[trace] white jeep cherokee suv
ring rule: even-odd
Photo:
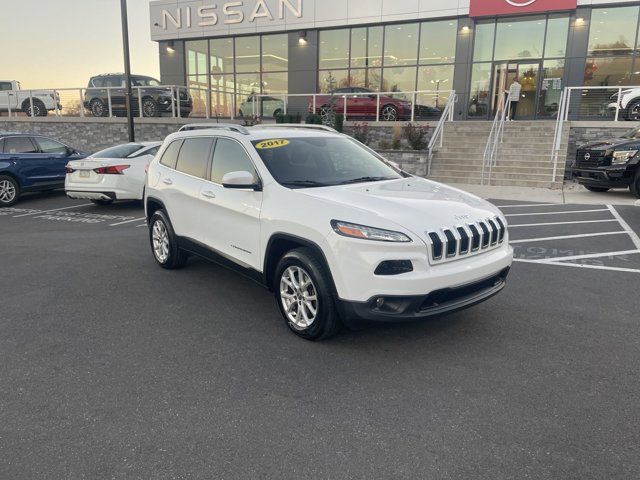
[[[359,321],[393,321],[417,319],[469,307],[498,293],[503,287],[512,261],[512,249],[508,243],[506,221],[498,209],[489,203],[457,189],[406,174],[357,141],[325,127],[291,126],[246,127],[219,124],[212,128],[169,134],[149,168],[145,193],[145,206],[153,255],[160,266],[170,269],[183,266],[189,254],[196,254],[241,271],[273,290],[281,313],[293,332],[307,339],[322,339],[337,331],[341,323],[352,324]]]

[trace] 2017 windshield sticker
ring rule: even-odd
[[[291,142],[286,139],[272,139],[266,140],[256,143],[255,146],[256,149],[264,149],[279,148],[287,145]]]

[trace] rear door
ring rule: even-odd
[[[34,139],[41,153],[47,156],[47,171],[54,183],[64,183],[65,177],[65,167],[69,160],[70,151],[66,145],[48,138],[36,136]]]
[[[205,244],[204,223],[212,220],[207,215],[207,202],[202,199],[200,193],[204,184],[210,162],[213,143],[213,137],[198,136],[176,141],[169,146],[163,155],[160,164],[165,166],[161,170],[157,185],[162,192],[171,222],[177,235],[195,240]],[[175,157],[175,165],[171,167]]]
[[[222,186],[222,179],[225,174],[236,171],[247,171],[253,174],[255,179],[259,178],[249,154],[242,144],[235,139],[224,137],[217,137],[208,181],[204,183],[200,194],[207,207],[204,211],[206,216],[201,224],[205,231],[205,243],[224,255],[230,257],[242,265],[261,271],[260,256],[260,217],[263,193],[252,190],[229,189]]]
[[[34,188],[50,186],[56,184],[56,179],[50,164],[48,155],[40,152],[38,147],[31,137],[27,136],[5,137],[3,153],[11,161],[15,162],[15,171],[20,176],[23,187]]]

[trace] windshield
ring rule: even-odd
[[[282,185],[293,188],[304,188],[403,178],[401,174],[383,161],[373,153],[352,140],[344,137],[334,137],[324,138],[316,136],[310,137],[282,138],[252,141],[258,153],[275,180]]]
[[[159,86],[160,82],[150,77],[132,77],[132,85],[135,86]]]
[[[621,138],[632,139],[636,139],[640,138],[640,128],[634,128],[624,133]]]
[[[108,148],[95,153],[90,157],[97,158],[124,158],[143,148],[143,145],[137,144],[125,144],[117,146]]]

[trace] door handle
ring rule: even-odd
[[[203,197],[210,198],[212,199],[217,197],[216,196],[214,192],[210,191],[204,191],[201,193]]]
[[[171,179],[169,178],[165,178],[164,180],[163,178],[163,183],[167,185],[172,185],[173,183]]]

